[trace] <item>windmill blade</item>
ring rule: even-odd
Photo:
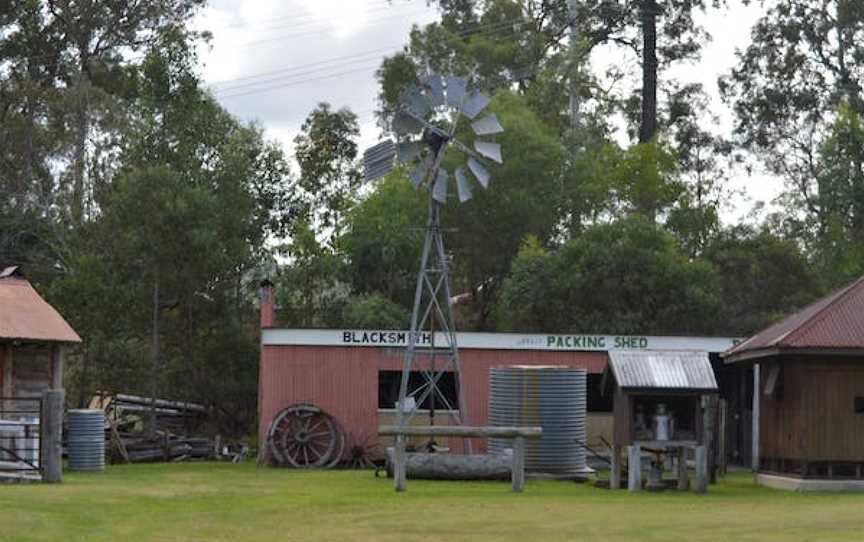
[[[416,141],[410,141],[408,142],[400,142],[396,147],[396,156],[398,161],[403,164],[407,164],[417,158],[422,150],[421,143]]]
[[[446,204],[448,179],[449,175],[445,169],[441,168],[438,171],[437,177],[433,189],[432,198],[442,204]]]
[[[428,113],[432,106],[430,101],[421,88],[412,85],[404,92],[400,100],[403,107],[404,107],[412,114],[417,117],[424,117]]]
[[[391,128],[397,134],[402,136],[406,135],[419,133],[424,128],[423,124],[412,116],[404,112],[398,112],[394,117]]]
[[[431,74],[425,79],[425,83],[428,87],[432,106],[437,107],[444,105],[446,102],[444,90],[444,82],[442,76],[438,74]]]
[[[462,112],[470,119],[474,119],[491,101],[489,97],[482,93],[474,91],[467,98],[464,103]]]
[[[449,106],[458,108],[461,107],[466,91],[467,85],[467,80],[462,77],[449,75],[445,77],[446,87],[446,101]]]
[[[459,199],[462,204],[468,201],[472,198],[472,192],[471,187],[465,175],[463,168],[456,168],[455,175],[457,182],[457,187]]]
[[[479,161],[472,157],[469,157],[468,162],[468,167],[479,183],[484,189],[488,188],[489,181],[491,177],[489,172]]]
[[[472,123],[471,126],[476,135],[490,135],[504,132],[504,129],[499,122],[495,114],[491,114]]]
[[[479,154],[496,162],[502,165],[501,147],[499,144],[477,140],[475,140],[474,145],[475,149]]]
[[[363,159],[364,169],[364,176],[366,183],[375,180],[384,176],[393,169],[393,160],[396,152],[394,143],[388,139],[364,151]]]
[[[416,191],[420,186],[426,178],[428,172],[431,165],[431,160],[427,159],[418,164],[414,171],[409,175],[409,179]]]

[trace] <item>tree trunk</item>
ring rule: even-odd
[[[659,10],[655,0],[642,0],[640,7],[643,43],[642,58],[643,84],[641,94],[642,101],[641,106],[641,120],[639,134],[639,143],[645,143],[650,141],[654,138],[657,128],[657,75],[658,63],[656,53],[657,25],[657,15]]]
[[[454,480],[506,480],[510,478],[513,464],[513,451],[507,448],[503,454],[476,454],[424,453],[405,453],[405,460],[406,477],[412,479]],[[394,448],[387,448],[388,461],[387,466],[388,476],[392,476]]]

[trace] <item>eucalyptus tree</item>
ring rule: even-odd
[[[826,248],[840,256],[844,251],[840,246],[847,240],[856,240],[857,246],[864,242],[864,194],[860,155],[860,130],[856,128],[864,111],[864,96],[861,85],[864,74],[864,4],[853,0],[786,0],[763,2],[767,7],[765,14],[754,26],[750,45],[739,54],[738,64],[721,82],[725,98],[733,105],[736,115],[736,133],[742,145],[759,156],[771,172],[785,179],[788,189],[783,199],[789,221],[799,223],[792,227],[816,254]]]

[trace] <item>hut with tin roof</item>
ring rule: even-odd
[[[790,490],[864,490],[864,276],[851,284],[823,298],[728,350],[723,355],[727,363],[754,365],[754,442],[758,443],[754,452],[754,463],[759,484]]]

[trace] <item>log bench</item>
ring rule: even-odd
[[[512,488],[514,492],[521,492],[524,486],[525,474],[524,468],[525,456],[525,439],[539,439],[542,435],[542,427],[506,427],[470,426],[380,426],[378,432],[379,436],[392,436],[396,438],[393,456],[393,467],[394,489],[398,492],[405,491],[407,474],[406,461],[405,438],[411,436],[478,438],[506,438],[513,439],[513,454],[511,472]]]

